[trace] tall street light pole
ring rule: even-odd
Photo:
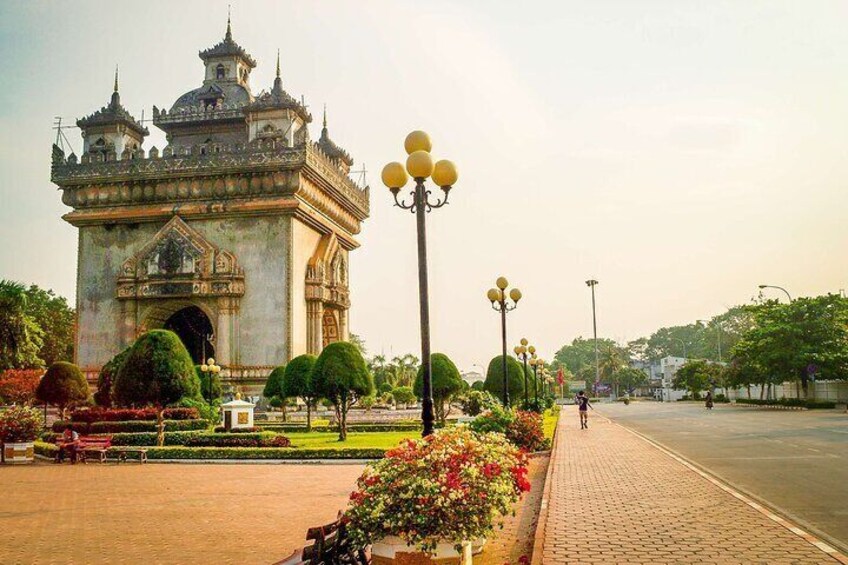
[[[398,207],[410,211],[416,215],[419,286],[420,320],[423,383],[422,406],[423,438],[433,434],[435,417],[432,390],[432,379],[430,345],[429,301],[426,235],[426,213],[447,204],[449,193],[458,178],[457,169],[451,161],[443,160],[434,163],[430,154],[432,144],[428,135],[422,131],[414,131],[406,137],[404,144],[407,153],[406,168],[399,162],[390,162],[382,170],[382,181],[390,190]],[[415,188],[410,192],[413,201],[408,205],[405,200],[398,200],[398,193],[408,182],[407,173],[415,180]],[[442,189],[445,198],[430,202],[430,192],[423,182],[430,177],[434,183]]]
[[[757,287],[762,290],[763,289],[769,288],[779,290],[785,293],[787,296],[790,303],[794,300],[793,299],[789,292],[784,288],[779,286],[771,285],[761,284]]]
[[[592,304],[593,326],[594,349],[595,359],[595,375],[596,375],[594,388],[597,394],[597,387],[600,381],[599,360],[599,354],[597,336],[596,306],[595,297],[595,287],[599,281],[592,279],[586,281],[587,286],[591,287]]]
[[[510,285],[505,277],[499,277],[496,281],[497,288],[491,288],[487,293],[487,298],[490,300],[492,308],[501,314],[502,352],[503,388],[502,402],[507,409],[510,405],[508,385],[506,314],[516,308],[518,303],[522,296],[521,291],[517,288],[512,288],[508,294],[513,303],[511,305],[507,299],[507,287]]]

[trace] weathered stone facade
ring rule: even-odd
[[[79,228],[77,295],[77,363],[92,375],[109,359],[147,329],[168,327],[180,333],[195,359],[214,354],[226,380],[256,390],[272,368],[304,352],[317,353],[329,342],[348,338],[349,280],[349,252],[359,246],[355,238],[369,213],[369,190],[358,186],[347,176],[353,161],[347,153],[330,140],[325,121],[320,141],[312,143],[307,126],[312,119],[304,106],[284,91],[278,67],[273,89],[253,96],[248,77],[257,63],[233,40],[229,24],[223,42],[199,54],[205,65],[203,85],[181,96],[169,110],[153,108],[153,124],[165,131],[168,144],[161,152],[152,146],[146,154],[141,142],[149,132],[121,106],[117,80],[110,105],[78,122],[85,144],[81,158],[53,146],[52,180],[62,191],[62,201],[72,209],[63,219]]]

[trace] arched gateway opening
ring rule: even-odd
[[[213,334],[213,327],[207,315],[198,306],[189,306],[179,310],[170,316],[163,325],[164,329],[172,331],[178,335],[191,356],[194,364],[201,364],[205,362],[205,358],[214,357],[214,347],[210,341]]]

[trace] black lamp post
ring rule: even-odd
[[[422,406],[423,437],[427,437],[433,433],[435,419],[432,386],[430,342],[429,303],[426,239],[426,218],[425,213],[447,204],[450,190],[459,177],[455,166],[451,161],[441,160],[434,164],[430,152],[432,144],[428,135],[422,131],[414,131],[406,137],[404,145],[408,156],[405,169],[400,162],[393,162],[386,165],[382,172],[382,181],[390,190],[397,206],[416,214],[421,338],[423,383]],[[398,200],[398,193],[408,182],[407,171],[415,182],[415,188],[411,191],[412,202],[408,205],[405,200]],[[442,190],[445,197],[434,202],[429,201],[431,193],[424,183],[429,176]]]
[[[513,288],[509,291],[508,296],[512,300],[512,304],[508,303],[506,290],[509,284],[505,277],[499,277],[496,282],[497,288],[491,288],[487,293],[487,297],[490,301],[493,309],[501,314],[502,345],[503,394],[503,405],[508,408],[510,405],[508,386],[507,351],[506,314],[516,308],[518,303],[522,296],[521,291],[517,288]]]
[[[211,407],[214,401],[213,394],[213,385],[212,381],[214,376],[220,372],[221,368],[220,366],[216,364],[214,358],[209,358],[205,363],[201,365],[201,370],[206,376],[208,382],[209,404]]]

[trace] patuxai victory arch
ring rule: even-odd
[[[283,89],[279,66],[272,88],[254,95],[248,81],[257,61],[234,41],[229,23],[222,42],[198,53],[205,66],[203,84],[179,97],[169,110],[153,107],[152,124],[166,133],[167,145],[162,149],[142,146],[149,130],[121,105],[117,76],[109,105],[77,121],[84,142],[80,157],[53,146],[51,180],[62,190],[62,202],[73,209],[63,218],[79,229],[77,289],[77,363],[91,376],[114,355],[148,329],[167,328],[177,332],[196,361],[214,355],[226,380],[255,390],[273,368],[304,352],[316,354],[328,343],[348,338],[349,252],[359,246],[355,238],[369,213],[369,189],[360,187],[348,176],[354,160],[329,138],[326,122],[317,143],[311,139],[307,125],[313,120],[306,107]]]

